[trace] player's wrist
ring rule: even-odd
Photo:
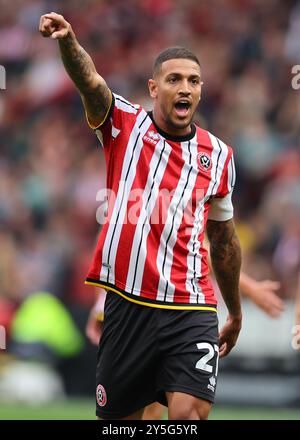
[[[62,44],[67,44],[74,43],[77,41],[76,38],[75,32],[73,31],[72,27],[68,22],[66,25],[67,32],[65,32],[65,34],[58,39],[58,42]]]
[[[68,22],[68,31],[65,37],[66,39],[75,40],[76,40],[76,36],[74,31],[73,31],[72,27]]]

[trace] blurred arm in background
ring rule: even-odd
[[[241,293],[248,298],[256,305],[272,318],[278,318],[284,310],[284,304],[282,300],[276,293],[280,287],[280,283],[275,281],[267,280],[258,281],[251,277],[247,274],[245,272],[241,272],[240,277],[240,285]],[[298,314],[300,315],[300,309]],[[299,320],[300,323],[300,316]]]
[[[296,301],[296,325],[300,326],[300,273],[299,271],[298,282],[297,292]],[[300,334],[300,329],[298,333]]]
[[[89,316],[86,326],[86,335],[90,341],[94,345],[98,345],[102,334],[102,329],[104,317],[104,305],[106,297],[106,291],[101,288],[97,288],[97,296],[94,305],[91,310]]]

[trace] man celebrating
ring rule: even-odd
[[[196,56],[185,48],[170,48],[161,53],[155,61],[152,78],[148,82],[149,91],[154,103],[153,112],[147,112],[142,108],[111,92],[103,78],[98,74],[91,58],[79,44],[70,25],[62,16],[52,12],[41,17],[40,30],[43,36],[58,40],[61,56],[66,70],[80,92],[89,124],[95,131],[103,147],[107,166],[107,187],[112,195],[109,200],[108,219],[101,231],[94,258],[86,282],[105,288],[109,293],[106,300],[104,325],[98,354],[96,400],[98,417],[106,419],[140,419],[145,406],[155,401],[168,405],[168,419],[207,419],[214,398],[218,371],[218,357],[227,355],[234,346],[241,328],[241,309],[238,289],[241,259],[240,247],[234,228],[231,198],[235,177],[232,149],[210,133],[196,126],[192,120],[201,96],[201,68]],[[228,310],[228,319],[219,337],[215,295],[208,277],[207,253],[203,245],[205,228],[209,239],[212,264],[220,289]],[[138,208],[133,210],[132,194],[140,193]]]

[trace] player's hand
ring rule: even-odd
[[[225,324],[221,330],[219,340],[219,356],[222,357],[226,356],[232,349],[236,344],[241,328],[242,319],[241,316],[235,317],[229,315]]]
[[[102,333],[103,322],[98,320],[96,315],[93,309],[92,310],[89,316],[86,327],[86,332],[85,330],[86,335],[92,344],[98,346]]]
[[[60,15],[54,12],[52,12],[41,16],[40,20],[39,29],[40,33],[45,37],[49,37],[55,39],[63,39],[67,37],[72,34],[72,29],[70,23],[67,22],[62,15]]]
[[[248,295],[256,305],[260,308],[272,318],[278,318],[282,313],[284,309],[284,304],[281,298],[275,293],[280,289],[280,284],[281,283],[269,280],[265,280],[263,281],[256,281],[251,285],[251,289],[248,289]]]

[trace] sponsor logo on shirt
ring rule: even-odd
[[[147,142],[151,143],[155,146],[160,139],[160,135],[153,130],[149,130],[145,136],[142,138]]]

